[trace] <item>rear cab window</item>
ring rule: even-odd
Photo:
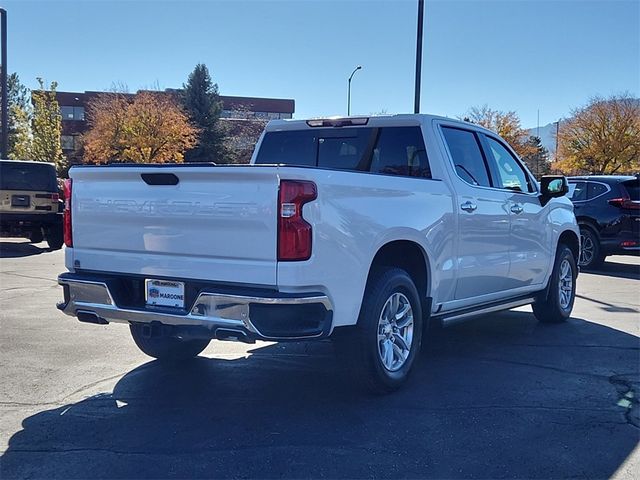
[[[267,132],[258,151],[255,164],[274,164],[297,166],[313,166],[327,169],[368,172],[380,174],[426,178],[431,178],[431,171],[420,126],[395,127],[316,128],[311,129]]]

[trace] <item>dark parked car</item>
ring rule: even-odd
[[[45,238],[51,249],[60,249],[63,244],[63,217],[60,211],[60,201],[55,166],[50,163],[10,160],[0,160],[0,236],[19,237],[26,237],[33,243],[41,243]]]
[[[569,196],[574,204],[575,214],[581,231],[581,249],[579,264],[583,269],[594,269],[601,265],[607,255],[640,255],[640,178],[636,176],[584,176],[584,177],[569,177]]]

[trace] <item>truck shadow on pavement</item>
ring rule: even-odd
[[[0,258],[18,258],[41,254],[50,251],[48,248],[41,248],[34,244],[32,244],[27,241],[21,242],[22,243],[0,241]],[[41,243],[40,245],[46,245],[46,243]]]
[[[429,343],[408,386],[389,396],[370,396],[356,390],[333,355],[331,342],[257,346],[246,359],[198,358],[186,368],[169,367],[153,361],[132,370],[120,379],[112,391],[25,418],[22,430],[14,434],[0,462],[2,478],[29,477],[72,478],[319,478],[411,477],[416,478],[522,478],[611,477],[638,444],[638,337],[575,318],[562,325],[539,325],[529,312],[506,312],[450,328],[428,332]]]

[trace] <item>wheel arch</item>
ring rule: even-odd
[[[560,235],[558,239],[558,245],[563,244],[567,245],[572,252],[572,253],[577,264],[580,254],[580,242],[579,238],[576,233],[570,230],[564,230]]]
[[[431,290],[431,279],[428,256],[422,246],[416,242],[409,240],[394,240],[384,244],[377,251],[372,260],[367,277],[367,285],[371,279],[373,271],[381,267],[396,267],[401,268],[407,272],[414,282],[418,291],[422,303],[423,313],[430,314],[428,302],[428,298]]]
[[[598,239],[600,238],[600,228],[596,220],[592,219],[589,217],[577,217],[577,223],[580,228],[585,227],[591,229]]]

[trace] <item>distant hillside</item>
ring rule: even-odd
[[[539,127],[539,135],[540,136],[542,145],[548,150],[551,156],[555,153],[556,141],[555,137],[556,131],[556,126],[555,122]],[[537,128],[533,128],[527,129],[529,135],[536,136]]]

